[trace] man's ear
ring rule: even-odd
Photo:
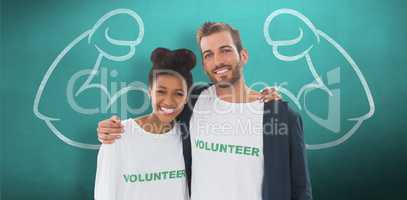
[[[244,65],[245,64],[248,62],[249,56],[247,49],[243,48],[240,52],[240,58]]]

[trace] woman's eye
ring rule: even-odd
[[[164,94],[166,92],[162,90],[158,90],[157,93],[160,94]]]

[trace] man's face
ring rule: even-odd
[[[244,49],[239,53],[236,48],[234,44],[233,39],[230,33],[226,31],[215,33],[208,36],[202,37],[200,43],[203,60],[203,64],[205,72],[206,72],[211,80],[217,85],[221,87],[227,87],[233,84],[241,78],[242,70],[243,65],[246,64],[248,57],[247,51]]]

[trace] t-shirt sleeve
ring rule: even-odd
[[[115,200],[116,198],[118,175],[118,160],[117,147],[116,143],[112,144],[102,144],[99,150],[97,160],[97,166],[95,182],[94,195],[95,200]]]

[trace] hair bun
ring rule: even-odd
[[[170,65],[171,65],[171,52],[169,49],[163,48],[156,48],[152,53],[150,58],[153,63],[153,67],[158,68],[164,67]]]
[[[153,68],[182,69],[182,68],[187,70],[190,71],[195,67],[196,62],[196,58],[195,54],[191,51],[187,49],[177,49],[173,51],[170,50],[166,48],[163,48],[159,47],[161,48],[157,48],[152,52],[151,56],[151,60],[153,63]]]
[[[186,49],[178,49],[173,51],[174,61],[175,66],[177,66],[185,68],[190,71],[195,67],[196,63],[196,57],[194,53],[190,50]]]

